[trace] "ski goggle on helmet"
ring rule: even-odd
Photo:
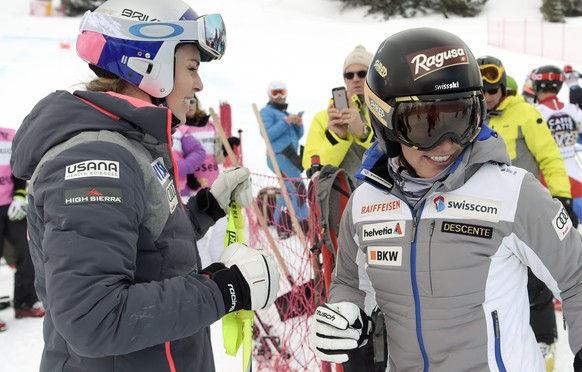
[[[477,136],[481,127],[483,107],[482,108],[483,96],[481,91],[474,91],[455,93],[444,95],[411,96],[390,98],[386,103],[372,92],[367,83],[365,89],[365,99],[374,119],[382,124],[381,128],[383,136],[417,150],[425,151],[433,149],[445,140],[450,139],[463,147],[471,143]]]
[[[226,31],[222,17],[218,14],[198,16],[194,10],[180,0],[108,0],[92,12],[87,10],[80,24],[80,34],[77,40],[77,53],[82,59],[127,81],[154,97],[163,99],[173,90],[174,70],[174,52],[179,43],[195,43],[200,51],[202,62],[220,59],[224,54],[226,46]]]
[[[479,66],[483,80],[490,84],[498,84],[503,76],[504,70],[504,66],[498,66],[494,64],[486,64]]]

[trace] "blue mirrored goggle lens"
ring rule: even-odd
[[[200,17],[197,21],[203,22],[203,37],[199,37],[199,43],[204,52],[208,53],[215,59],[219,59],[224,55],[226,47],[226,29],[222,17],[218,14],[211,14]]]

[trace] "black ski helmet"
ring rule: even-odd
[[[482,79],[476,60],[467,46],[458,36],[442,30],[430,28],[414,28],[397,33],[382,42],[373,58],[366,81],[365,98],[366,106],[370,113],[370,120],[378,141],[379,148],[391,158],[400,154],[400,144],[422,150],[433,148],[446,139],[450,138],[464,146],[473,141],[479,132],[481,124],[486,112],[486,106],[482,91]],[[410,125],[409,120],[417,122],[415,127]],[[426,137],[427,143],[421,143],[422,137]],[[457,126],[451,127],[446,123],[453,123]],[[441,117],[440,113],[444,113],[446,117]],[[417,129],[424,124],[422,130]]]
[[[501,87],[503,97],[506,95],[507,81],[507,76],[504,67],[502,63],[498,58],[491,56],[482,56],[476,59],[479,66],[483,81],[483,90],[487,91]]]
[[[565,80],[565,75],[562,70],[558,67],[553,65],[546,65],[538,68],[532,71],[530,78],[531,78],[535,95],[536,95],[541,91],[545,89],[549,89],[554,88],[556,93],[559,92]]]

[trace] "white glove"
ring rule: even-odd
[[[18,221],[23,220],[26,216],[27,203],[25,197],[21,196],[14,196],[12,201],[8,209],[7,215],[10,221]]]
[[[214,182],[210,190],[210,191],[222,209],[228,214],[229,206],[232,194],[234,193],[234,197],[236,202],[244,208],[252,204],[252,192],[250,180],[250,171],[245,167],[238,167],[236,168],[230,168],[223,171]]]
[[[236,242],[225,248],[218,261],[221,262],[227,267],[237,266],[249,287],[251,299],[251,310],[265,309],[275,301],[279,287],[279,274],[278,267],[273,254],[262,249],[253,249],[242,243]]]
[[[319,306],[316,310],[312,320],[309,340],[311,347],[315,353],[320,359],[334,363],[345,363],[349,358],[347,353],[351,350],[359,347],[365,345],[372,330],[372,323],[370,318],[355,304],[348,302],[339,302],[341,303],[326,304]]]

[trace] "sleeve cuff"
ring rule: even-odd
[[[227,215],[226,214],[208,188],[200,189],[195,196],[195,198],[199,210],[205,213],[211,217],[215,221]]]

